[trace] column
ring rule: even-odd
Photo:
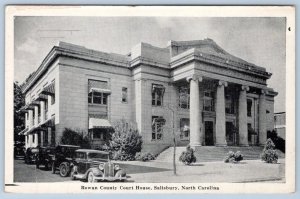
[[[259,119],[258,123],[259,131],[259,144],[264,146],[267,139],[266,121],[266,109],[265,96],[265,92],[266,91],[262,90],[260,95],[259,98]]]
[[[52,130],[51,127],[48,127],[48,145],[52,145],[51,138],[52,134]]]
[[[227,82],[221,81],[219,81],[217,89],[216,100],[216,146],[225,146],[227,145],[226,140],[226,126],[225,107],[225,96],[224,87],[228,86],[227,85]]]
[[[190,82],[190,145],[193,147],[197,146],[201,146],[203,140],[204,134],[203,136],[202,119],[202,108],[203,110],[202,100],[200,100],[199,85],[199,81],[202,82],[202,77],[201,77],[194,75],[192,76],[187,78],[187,81]]]
[[[28,119],[29,125],[28,124],[29,128],[29,129],[33,127],[32,123],[33,125],[33,112],[34,111],[30,110],[28,112],[28,117],[29,121]]]
[[[43,146],[44,146],[44,131],[42,131],[44,130],[40,131],[40,136],[39,134],[40,138],[40,145]]]
[[[43,123],[45,120],[45,103],[46,102],[42,101],[40,103],[41,119],[41,123]]]
[[[32,135],[35,136],[35,140],[34,145],[35,147],[38,146],[38,133],[36,133]]]
[[[247,117],[247,93],[246,93],[249,89],[249,87],[247,86],[242,86],[240,91],[239,98],[239,113],[238,117],[239,117],[238,121],[239,127],[239,145],[242,146],[249,146],[248,141],[248,136]]]
[[[34,120],[34,126],[37,126],[38,124],[38,106],[34,106],[34,117],[35,115]]]
[[[28,146],[28,137],[29,136],[25,135],[25,147],[27,150]]]

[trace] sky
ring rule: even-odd
[[[87,48],[126,55],[130,52],[132,47],[141,42],[149,43],[155,46],[162,47],[166,47],[168,41],[173,40],[177,41],[194,40],[201,40],[207,38],[213,39],[217,44],[229,53],[259,66],[264,67],[274,75],[267,82],[269,86],[279,93],[275,100],[275,112],[280,112],[285,111],[285,88],[286,78],[285,74],[286,70],[285,43],[285,18],[258,18],[252,17],[234,18],[224,17],[220,18],[182,17],[16,17],[14,23],[14,54],[15,58],[14,73],[14,80],[22,83],[30,73],[36,70],[53,46],[62,41],[84,46]]]

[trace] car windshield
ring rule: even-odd
[[[99,159],[108,160],[109,159],[109,155],[108,154],[98,153],[89,153],[88,156],[89,159]]]

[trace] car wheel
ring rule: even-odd
[[[95,176],[93,172],[89,172],[87,178],[87,182],[90,183],[94,183],[95,181]]]
[[[63,177],[67,177],[69,175],[70,169],[70,168],[66,162],[64,162],[60,164],[59,171],[61,176]]]
[[[55,174],[55,169],[56,171],[55,164],[53,161],[51,168],[52,173]]]

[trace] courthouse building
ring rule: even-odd
[[[267,136],[267,130],[274,130],[274,97],[278,94],[271,89],[267,87],[267,80],[273,75],[264,68],[247,62],[228,53],[210,39],[193,41],[171,41],[163,48],[141,43],[133,47],[128,55],[122,55],[91,50],[84,47],[62,42],[52,48],[39,67],[21,89],[26,96],[26,104],[21,110],[25,112],[26,120],[26,128],[22,132],[26,138],[26,147],[33,147],[39,145],[54,145],[58,144],[65,128],[77,129],[89,133],[94,148],[100,148],[104,142],[110,129],[116,121],[123,119],[135,123],[143,139],[143,147],[149,151],[159,151],[173,143],[173,130],[178,145],[183,146],[190,144],[192,146],[218,146],[235,145],[239,146],[260,145],[265,143]]]

